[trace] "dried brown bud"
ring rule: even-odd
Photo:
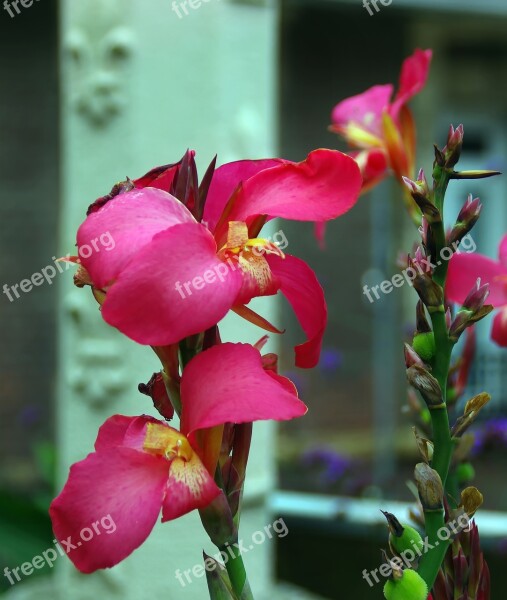
[[[420,273],[413,279],[413,286],[424,305],[430,309],[443,309],[444,299],[444,293],[442,288],[438,284],[434,282],[430,276],[424,273]]]
[[[460,506],[462,506],[470,519],[483,503],[483,496],[479,490],[475,487],[471,486],[464,489],[461,493],[461,501]]]
[[[433,457],[434,446],[432,442],[426,438],[420,435],[415,426],[413,430],[418,448],[423,459],[428,465]]]
[[[484,392],[475,396],[466,403],[463,416],[458,418],[451,432],[453,437],[458,437],[464,433],[476,419],[481,409],[491,400],[491,396],[488,393]]]
[[[430,374],[427,370],[422,367],[417,365],[412,365],[406,372],[408,381],[421,395],[430,410],[441,406],[443,402],[443,395],[440,385],[435,377]]]
[[[429,511],[439,510],[443,508],[443,500],[444,494],[442,482],[438,473],[425,463],[418,463],[415,468],[415,478],[420,500],[424,510]]]

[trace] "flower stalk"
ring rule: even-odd
[[[451,126],[446,147],[442,151],[435,146],[435,159],[433,167],[433,190],[419,183],[405,179],[406,186],[410,191],[425,220],[425,226],[422,231],[424,250],[427,256],[433,255],[436,264],[430,273],[419,274],[413,284],[430,317],[433,335],[431,351],[427,356],[428,360],[427,370],[412,357],[407,373],[408,380],[415,389],[419,391],[428,409],[431,422],[433,452],[430,465],[423,463],[416,467],[416,480],[423,509],[425,529],[430,548],[421,558],[417,570],[431,591],[452,540],[446,542],[439,538],[439,531],[445,527],[444,498],[448,506],[456,509],[457,493],[455,477],[449,474],[454,451],[458,441],[450,427],[447,397],[453,347],[462,332],[489,313],[492,308],[483,305],[488,293],[487,286],[477,285],[470,293],[456,320],[451,323],[449,310],[446,305],[445,294],[449,262],[443,259],[443,251],[449,251],[451,245],[447,237],[443,218],[445,195],[451,179],[460,179],[460,173],[453,169],[459,160],[463,141],[463,126],[455,128]],[[458,217],[458,222],[449,236],[455,243],[452,247],[453,253],[465,234],[469,232],[479,217],[480,201],[469,198]],[[428,495],[436,489],[442,489],[442,496],[437,503],[428,502]],[[422,307],[418,305],[418,323]],[[484,177],[483,172],[476,177]]]

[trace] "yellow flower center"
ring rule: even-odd
[[[271,293],[272,281],[272,275],[264,254],[274,254],[283,259],[285,256],[281,249],[274,243],[264,238],[248,238],[248,228],[245,222],[237,221],[230,221],[226,243],[221,249],[218,254],[221,259],[228,262],[235,260],[242,271],[247,277],[245,284],[246,288],[251,288],[252,295],[260,295]]]
[[[180,458],[187,462],[191,460],[194,454],[193,450],[185,436],[174,429],[166,426],[155,423],[148,423],[146,435],[143,445],[143,449],[153,454],[161,456],[170,461],[176,458]]]

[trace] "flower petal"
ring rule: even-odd
[[[507,235],[505,235],[502,239],[499,246],[499,259],[501,264],[507,269]]]
[[[235,201],[227,218],[228,221],[248,221],[259,215],[306,221],[325,221],[333,219],[346,212],[357,202],[362,182],[358,166],[352,158],[338,151],[322,149],[311,152],[305,161],[298,163],[286,163],[260,172],[243,183],[238,190]],[[226,222],[220,224],[215,233],[216,239],[221,239],[227,232]]]
[[[454,254],[450,261],[449,266],[446,285],[446,297],[453,302],[462,304],[468,294],[475,285],[478,278],[480,278],[482,284],[490,283],[490,294],[487,299],[487,304],[491,304],[497,307],[507,304],[507,269],[498,262],[479,254],[462,254]]]
[[[163,505],[162,521],[165,522],[180,517],[195,509],[204,508],[220,494],[220,490],[195,452],[189,462],[176,457],[171,463],[166,493]]]
[[[160,189],[166,192],[170,192],[174,180],[177,175],[183,159],[173,164],[156,167],[152,169],[143,176],[133,181],[133,183],[136,189],[142,189],[148,187]],[[191,155],[195,157],[195,151],[190,151]]]
[[[232,306],[242,284],[242,276],[240,271],[221,261],[216,254],[216,244],[210,232],[203,226],[195,222],[175,226],[157,235],[150,244],[140,251],[119,276],[116,282],[109,290],[102,308],[103,318],[137,343],[159,346],[175,343],[186,337],[203,331],[219,322]]]
[[[244,423],[259,420],[288,420],[305,414],[306,406],[298,399],[295,391],[289,392],[286,385],[277,381],[263,369],[261,356],[258,350],[247,344],[224,343],[206,350],[192,359],[183,372],[181,387],[183,406],[181,418],[181,429],[189,438],[192,444],[196,430],[207,428],[226,423]]]
[[[350,154],[357,162],[360,169],[363,180],[361,194],[365,193],[380,182],[387,174],[388,163],[386,154],[384,150],[375,148]]]
[[[104,452],[90,454],[87,458],[71,467],[68,481],[60,495],[51,503],[50,512],[54,533],[59,541],[70,540],[75,547],[68,552],[69,558],[80,571],[87,573],[114,566],[124,559],[143,543],[150,533],[160,513],[168,475],[168,464],[165,459],[127,448],[118,447]]]
[[[295,347],[296,358],[295,362],[297,367],[312,368],[318,364],[324,332],[327,321],[327,308],[323,290],[313,270],[303,261],[291,255],[286,255],[284,261],[275,256],[267,257],[271,270],[278,280],[280,285],[280,290],[291,305],[309,341]]]
[[[107,419],[99,429],[95,445],[95,449],[97,452],[123,445],[124,438],[126,433],[133,421],[135,421],[137,417],[131,417],[117,414]]]
[[[135,190],[117,196],[110,201],[100,210],[91,214],[80,227],[77,234],[77,243],[82,264],[90,275],[95,287],[103,288],[116,278],[133,256],[150,242],[156,234],[180,223],[195,223],[195,219],[182,203],[166,192],[153,188],[146,188],[142,190]]]
[[[241,182],[245,181],[262,170],[283,164],[287,162],[280,159],[262,159],[260,160],[246,160],[233,162],[225,164],[216,169],[208,192],[204,213],[203,220],[209,229],[213,231],[234,191]]]
[[[332,113],[332,120],[333,124],[341,128],[346,127],[349,123],[353,123],[376,136],[381,138],[381,118],[383,110],[388,107],[393,91],[393,86],[389,84],[373,86],[364,92],[346,99],[335,106]]]
[[[424,50],[416,49],[414,53],[403,62],[400,75],[399,88],[390,110],[391,117],[397,121],[399,112],[402,106],[407,103],[410,99],[424,88],[428,77],[432,54],[431,50]]]
[[[507,308],[502,308],[495,316],[493,320],[491,335],[492,340],[497,344],[502,347],[507,347]]]

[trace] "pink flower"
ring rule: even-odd
[[[406,104],[425,87],[433,51],[417,49],[414,54],[406,59],[402,66],[398,91],[392,100],[394,88],[391,84],[373,86],[363,93],[349,98],[336,105],[332,113],[332,130],[340,134],[354,147],[374,156],[376,168],[372,171],[370,158],[361,157],[362,168],[369,165],[370,176],[365,178],[367,189],[379,182],[386,174],[389,166],[400,181],[402,176],[413,177],[415,152],[415,129],[411,112]],[[384,155],[384,164],[380,160],[379,152]]]
[[[246,306],[253,297],[282,293],[292,306],[308,339],[296,348],[296,364],[305,368],[317,365],[327,314],[323,291],[310,267],[298,258],[283,253],[275,244],[258,237],[265,220],[277,217],[296,220],[325,221],[335,218],[349,210],[357,200],[361,185],[359,169],[350,157],[333,150],[315,150],[301,164],[275,159],[228,163],[217,169],[211,180],[201,223],[193,216],[200,212],[198,193],[186,193],[187,207],[167,191],[174,188],[175,173],[184,170],[181,163],[157,170],[130,184],[134,189],[100,200],[91,207],[89,215],[79,229],[77,236],[78,248],[89,245],[107,231],[115,242],[114,250],[94,252],[81,260],[95,288],[104,291],[102,313],[105,320],[138,343],[165,347],[214,326],[231,310],[271,331],[279,331]]]
[[[116,565],[140,546],[149,535],[161,512],[163,522],[175,519],[195,509],[205,507],[221,493],[213,478],[216,462],[206,467],[206,450],[201,447],[202,434],[226,423],[236,424],[268,419],[285,420],[304,415],[307,407],[299,400],[294,386],[289,380],[265,368],[258,349],[248,345],[227,343],[210,348],[192,359],[185,368],[181,382],[182,413],[181,432],[149,416],[132,417],[116,415],[108,419],[99,430],[94,452],[71,467],[68,480],[63,490],[51,505],[50,511],[54,532],[58,540],[72,542],[68,556],[79,570],[86,573]],[[100,529],[100,523],[106,516],[115,523],[115,530],[107,532]],[[215,437],[217,448],[211,449],[217,458],[222,438]],[[81,536],[87,527],[94,535]]]
[[[486,302],[500,309],[494,317],[491,335],[492,339],[500,346],[507,347],[507,234],[501,241],[499,248],[499,260],[497,261],[479,254],[463,253],[453,255],[449,265],[446,287],[446,296],[450,301],[462,304],[469,293],[480,278],[482,285],[489,284],[489,295]]]

